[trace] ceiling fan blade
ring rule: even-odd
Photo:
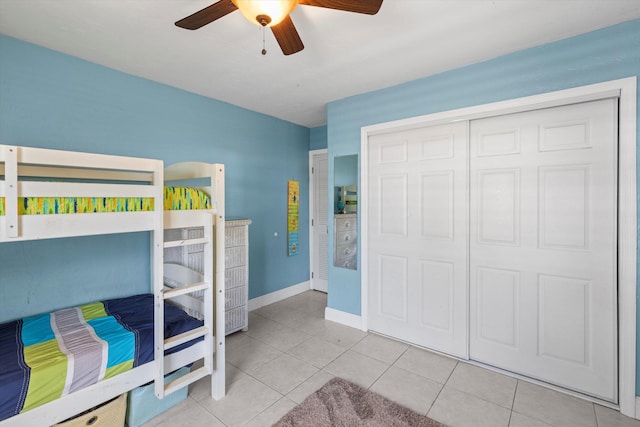
[[[288,55],[296,53],[304,49],[304,46],[300,37],[289,15],[281,22],[277,25],[271,27],[273,33],[284,54]]]
[[[231,0],[221,0],[195,13],[176,22],[175,25],[182,28],[193,30],[200,28],[238,9]]]
[[[320,7],[338,10],[365,14],[374,15],[379,11],[383,0],[299,0],[298,4]]]

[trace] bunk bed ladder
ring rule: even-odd
[[[205,262],[204,281],[200,282],[187,284],[174,288],[161,290],[159,301],[163,312],[164,301],[200,291],[204,291],[204,325],[169,338],[162,337],[161,354],[168,350],[195,339],[203,338],[205,351],[203,366],[166,384],[163,382],[166,374],[164,363],[159,364],[155,381],[155,393],[157,397],[161,398],[213,373],[213,365],[214,330],[213,321],[213,284],[206,278],[213,278],[212,265]],[[213,259],[213,243],[210,238],[213,229],[212,216],[208,214],[202,214],[208,219],[203,221],[204,225],[204,237],[164,242],[164,248],[204,244],[204,256]]]

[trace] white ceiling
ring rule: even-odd
[[[174,22],[215,2],[211,0],[0,0],[0,33],[72,55],[102,65],[309,127],[326,124],[326,104],[331,101],[413,80],[531,47],[640,17],[640,0],[385,0],[375,17],[308,6],[297,6],[291,17],[305,45],[303,52],[284,57],[270,31],[266,32],[267,55],[262,57],[262,28],[249,23],[238,10],[194,32],[178,28]]]

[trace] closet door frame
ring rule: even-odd
[[[442,112],[363,127],[361,131],[361,159],[368,159],[368,144],[369,136],[465,120],[470,120],[615,97],[619,98],[618,203],[618,316],[619,321],[618,362],[619,409],[622,414],[631,417],[640,417],[640,397],[636,400],[636,342],[637,212],[636,165],[636,88],[637,84],[635,76],[591,85],[476,106]],[[363,330],[368,330],[368,237],[366,231],[368,227],[368,214],[365,208],[361,213],[361,313]],[[368,167],[361,168],[360,206],[368,206]]]
[[[314,217],[316,208],[316,192],[315,187],[317,179],[314,169],[314,160],[316,156],[322,155],[326,155],[328,160],[328,149],[319,149],[309,151],[309,245],[310,275],[309,280],[311,289],[328,293],[328,278],[323,280],[319,277],[314,277],[320,274],[314,268],[319,262],[319,258],[321,254],[317,253],[316,247],[317,243],[316,231],[319,224],[316,224],[317,218]],[[329,213],[334,211],[328,207],[328,193],[327,196],[327,215],[326,220],[328,230]],[[330,258],[328,252],[323,254],[326,258],[327,266]],[[328,164],[327,166],[327,175],[328,173]],[[317,282],[321,282],[319,286]]]

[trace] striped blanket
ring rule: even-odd
[[[127,298],[110,300],[65,309],[42,315],[30,317],[0,325],[0,420],[13,416],[138,366],[153,359],[153,295],[146,294]],[[165,336],[173,336],[203,324],[174,306],[165,305]]]
[[[92,213],[104,213],[150,211],[154,210],[154,200],[150,198],[122,197],[20,197],[18,203],[18,215],[25,215]],[[164,186],[164,210],[186,210],[211,209],[211,200],[205,192],[194,188],[186,187]],[[6,215],[5,198],[0,196],[0,216]]]

